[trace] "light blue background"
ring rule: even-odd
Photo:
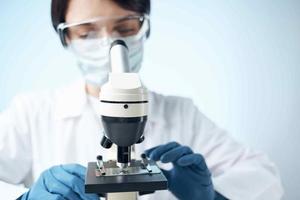
[[[168,94],[173,94],[191,97],[202,111],[244,144],[267,152],[276,163],[280,169],[286,192],[285,199],[300,199],[299,176],[300,164],[298,152],[300,151],[300,89],[300,0],[260,0],[238,1],[224,0],[220,1],[184,0],[153,0],[152,25],[152,32],[150,40],[146,44],[145,60],[142,74],[144,81],[151,89]],[[55,88],[76,79],[80,76],[72,56],[63,49],[50,24],[50,0],[12,0],[10,1],[1,1],[0,24],[0,110],[4,109],[16,93]]]

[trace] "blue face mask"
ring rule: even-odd
[[[150,28],[148,16],[133,16],[127,18],[122,17],[122,19],[131,20],[131,24],[142,23],[142,26],[132,34],[128,33],[123,35],[117,31],[111,33],[107,31],[105,26],[103,27],[99,25],[98,21],[107,20],[107,19],[102,17],[88,20],[80,23],[75,23],[67,25],[62,24],[70,32],[68,48],[76,57],[81,72],[87,83],[89,83],[99,87],[108,81],[108,75],[111,71],[109,53],[111,44],[116,40],[119,39],[123,40],[127,45],[129,52],[129,71],[136,73],[140,70],[143,58],[143,49],[144,43],[147,38]],[[77,30],[81,25],[86,23],[92,24],[97,28],[91,30],[83,31],[82,35],[78,35],[76,30],[72,37],[72,29]],[[106,37],[103,37],[103,31],[106,31]],[[133,28],[137,29],[136,24]]]
[[[109,54],[110,46],[113,40],[108,38],[103,38],[98,40],[88,41],[93,45],[99,45],[99,47],[101,43],[101,48],[98,48],[97,51],[93,50],[91,51],[87,50],[78,55],[77,58],[79,68],[86,82],[95,86],[99,87],[106,83],[108,79],[108,75],[111,71]],[[143,40],[132,42],[126,38],[122,39],[127,43],[129,50],[129,56],[130,72],[136,73],[140,70],[143,58]],[[79,45],[86,46],[90,44],[80,44],[75,41],[71,45],[77,45],[77,49]],[[83,48],[86,49],[94,49],[92,48]],[[102,44],[106,43],[106,45]]]

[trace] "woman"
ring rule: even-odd
[[[107,76],[110,69],[108,51],[111,43],[114,39],[121,38],[126,42],[129,48],[129,59],[131,72],[138,72],[141,66],[143,55],[143,44],[150,34],[149,16],[150,12],[150,0],[52,0],[52,19],[53,25],[59,36],[63,45],[76,56],[84,80],[67,87],[41,94],[36,94],[17,96],[10,107],[0,115],[0,164],[0,179],[6,183],[15,184],[24,183],[31,188],[19,197],[19,199],[87,199],[92,200],[100,198],[95,194],[84,194],[84,176],[86,168],[82,166],[99,154],[106,156],[108,152],[102,149],[97,145],[100,140],[102,127],[99,120],[97,100],[101,87],[107,80]],[[179,97],[161,95],[150,91],[149,97],[150,106],[147,126],[145,132],[146,140],[137,146],[137,153],[145,152],[153,160],[173,164],[172,169],[163,171],[169,182],[169,191],[162,191],[140,197],[147,199],[224,199],[279,199],[282,195],[282,188],[279,176],[275,167],[265,155],[253,151],[237,143],[202,114],[193,104],[191,100]]]

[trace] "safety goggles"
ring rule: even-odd
[[[142,38],[147,38],[150,32],[150,28],[149,17],[146,15],[129,15],[131,16],[115,17],[104,17],[102,16],[94,18],[79,22],[69,23],[62,23],[58,25],[57,30],[59,34],[62,43],[64,47],[66,47],[73,42],[85,43],[85,41],[90,42],[94,40],[100,40],[104,38],[123,39],[129,38],[139,40]]]

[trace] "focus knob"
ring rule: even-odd
[[[105,136],[103,136],[103,137],[100,144],[101,144],[101,146],[107,149],[111,148],[112,144],[113,144],[112,141]]]
[[[136,143],[137,144],[138,144],[142,143],[145,139],[144,134],[143,137],[142,135]]]

